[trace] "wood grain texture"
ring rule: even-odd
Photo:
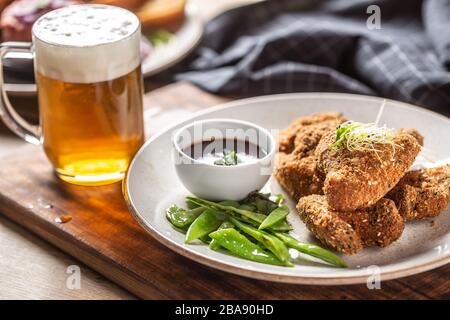
[[[0,215],[0,299],[102,299],[106,300],[115,299],[134,299],[132,295],[80,262],[65,254],[60,250],[4,217]],[[67,268],[74,265],[80,267],[80,288],[69,288],[66,284],[70,276],[67,272]]]
[[[447,279],[450,279],[450,265],[429,272],[398,280],[383,282],[381,290],[370,290],[364,285],[341,286],[337,287],[288,285],[249,279],[210,269],[180,256],[161,245],[144,231],[133,219],[127,210],[121,194],[121,184],[116,184],[95,188],[70,185],[58,180],[40,148],[28,145],[2,159],[0,169],[0,211],[10,218],[140,297],[151,299],[354,299],[407,299],[450,298]],[[185,116],[191,111],[209,106],[221,101],[187,84],[175,84],[146,95],[146,119],[151,132],[164,121],[176,121]],[[55,219],[62,215],[70,215],[74,218],[66,224],[55,223]],[[164,111],[172,112],[170,118]]]

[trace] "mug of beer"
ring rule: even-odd
[[[7,126],[26,141],[43,145],[46,154],[61,179],[71,183],[85,185],[99,185],[114,182],[122,179],[132,157],[144,140],[143,115],[143,89],[140,62],[140,24],[138,18],[132,13],[124,9],[112,6],[83,4],[66,7],[49,12],[36,21],[32,28],[33,44],[16,42],[3,43],[0,54],[0,70],[2,70],[2,60],[8,52],[31,52],[33,56],[38,95],[40,119],[40,126],[33,126],[26,122],[16,113],[8,99],[3,84],[3,77],[0,71],[0,88],[1,92],[0,115]]]

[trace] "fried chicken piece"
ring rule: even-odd
[[[280,184],[296,202],[303,196],[314,194],[322,194],[323,180],[316,174],[316,162],[314,156],[307,156],[302,158],[295,154],[291,154],[279,153],[277,161],[278,163],[275,173],[276,178]]]
[[[402,128],[397,131],[400,134],[409,134],[415,138],[421,147],[422,146],[424,145],[424,138],[420,133],[419,131],[413,128]]]
[[[319,130],[323,130],[327,128],[334,128],[339,124],[346,120],[341,113],[335,112],[319,112],[321,113],[316,113],[309,116],[299,117],[292,122],[288,128],[280,131],[278,138],[279,152],[287,153],[288,154],[294,151],[294,148],[300,144],[308,149],[315,148],[318,142],[314,139],[315,135],[315,130],[309,130],[312,125],[322,124]],[[303,137],[311,135],[311,141]],[[296,137],[298,137],[297,142]],[[319,138],[320,141],[321,136]]]
[[[345,119],[342,118],[338,118],[340,119],[328,120],[320,123],[316,123],[299,128],[296,136],[294,140],[294,149],[291,154],[295,154],[299,157],[304,157],[308,156],[313,155],[316,148],[323,136],[330,131],[334,131],[337,126]]]
[[[415,220],[433,217],[437,216],[448,208],[450,200],[450,165],[447,165],[434,168],[422,169],[408,172],[392,190],[388,193],[386,197],[393,200],[396,204],[400,214],[407,220]]]
[[[315,148],[325,133],[335,129],[337,125],[345,121],[344,117],[339,113],[330,112],[328,113],[318,113],[310,116],[298,118],[285,130],[280,135],[279,140],[280,152],[277,157],[275,176],[282,187],[297,201],[300,197],[312,194],[322,194],[323,179],[316,174],[316,163],[314,155]]]
[[[360,251],[365,247],[376,245],[382,247],[389,245],[400,237],[404,228],[404,222],[393,201],[385,198],[381,199],[373,206],[369,208],[352,212],[341,212],[333,210],[329,207],[325,196],[317,195],[311,195],[300,199],[297,205],[298,212],[302,220],[310,231],[323,243],[328,245],[338,251],[349,255],[354,254]]]
[[[379,151],[350,151],[345,148],[328,148],[335,140],[336,136],[335,132],[328,132],[321,140],[315,151],[317,159],[317,169],[319,174],[323,176],[324,180],[323,190],[329,205],[334,209],[340,211],[353,211],[373,205],[395,186],[412,164],[420,150],[420,145],[412,135],[398,131],[393,139],[394,145],[384,144],[375,144],[374,148]]]

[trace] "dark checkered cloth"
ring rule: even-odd
[[[192,57],[184,65],[183,71],[175,76],[179,80],[188,80],[213,93],[251,95],[290,92],[324,91],[331,92],[347,92],[374,95],[400,100],[423,106],[450,116],[450,0],[387,0],[381,1],[347,0],[313,1],[301,0],[293,1],[273,0],[235,9],[222,14],[208,23],[203,41]],[[381,29],[369,29],[366,22],[373,11],[366,13],[370,4],[380,6]],[[377,21],[372,19],[370,25]]]

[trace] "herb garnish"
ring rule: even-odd
[[[148,36],[148,38],[151,43],[154,47],[158,47],[166,45],[173,37],[173,34],[165,30],[156,30]]]
[[[393,140],[395,136],[395,130],[385,127],[387,126],[378,127],[373,123],[366,124],[352,121],[348,121],[336,127],[336,138],[334,143],[330,144],[329,149],[346,149],[350,151],[373,151],[377,153],[381,151],[376,149],[376,144],[383,144],[390,145],[394,147],[396,146]]]
[[[224,150],[223,152],[223,156],[221,159],[214,161],[214,165],[227,166],[232,166],[237,165],[239,161],[238,158],[237,154],[234,150],[228,151]]]

